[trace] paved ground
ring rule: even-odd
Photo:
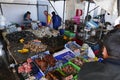
[[[3,63],[1,67],[0,65],[0,80],[16,80],[12,73],[7,69],[7,66],[6,68],[4,64]]]

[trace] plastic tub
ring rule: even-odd
[[[80,71],[80,67],[79,67],[71,62],[70,61],[66,63],[61,67],[64,67],[68,65],[70,65],[78,71]]]
[[[79,45],[74,41],[70,42],[69,42],[63,46],[66,47],[64,48],[71,50],[75,55],[76,56],[80,56],[80,50],[81,46]],[[73,47],[73,48],[77,47],[75,48],[77,49],[72,49],[72,45]]]
[[[70,31],[65,30],[64,33],[65,35],[69,34]]]
[[[73,58],[73,59],[69,61],[76,65],[80,67],[85,63],[85,60],[81,57],[75,57],[77,58]]]
[[[60,29],[59,31],[61,36],[62,35],[64,34],[64,29]]]
[[[36,80],[40,80],[40,77],[41,79],[44,75],[45,74],[41,71],[34,75],[36,78]]]
[[[37,65],[33,62],[31,62],[30,65],[31,65],[31,69],[30,74],[34,76],[35,78],[35,80],[40,80],[44,75],[45,77],[45,75]],[[26,79],[30,77],[26,72],[20,74],[22,75],[24,79]],[[22,66],[24,64],[23,62]],[[27,62],[25,63],[27,64]],[[26,66],[27,66],[28,65],[26,65]],[[24,68],[25,70],[25,67]],[[27,75],[24,75],[25,74]]]
[[[53,54],[53,57],[58,61],[62,61],[64,63],[68,62],[69,60],[75,57],[74,53],[70,50],[68,49],[64,49],[60,51]]]
[[[68,37],[75,37],[75,33],[70,32],[68,35],[70,36]]]
[[[91,20],[92,21],[87,22],[86,25],[89,29],[93,28],[94,29],[98,28],[100,26],[98,24]]]
[[[80,67],[77,66],[71,62],[68,62],[62,66],[59,70],[61,73],[67,77],[73,75],[73,76],[72,80],[77,80],[78,76],[77,75],[80,70]],[[76,73],[70,74],[68,74],[63,71],[62,72],[62,68],[67,67],[65,66],[69,65],[73,67],[76,71]]]
[[[65,31],[64,34],[65,35],[69,37],[73,37],[71,38],[75,37],[75,33],[69,31]]]

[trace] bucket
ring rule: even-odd
[[[41,22],[42,27],[43,26],[46,26],[46,23],[45,22]]]
[[[76,9],[76,16],[82,16],[82,10],[80,9]]]
[[[73,20],[76,24],[80,24],[80,16],[74,16]]]
[[[64,29],[60,29],[59,31],[61,36],[62,35],[63,35],[65,30]]]

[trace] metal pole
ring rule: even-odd
[[[37,0],[37,5],[36,4],[37,10],[37,20],[39,20],[39,5],[38,4],[39,4]]]
[[[96,7],[87,13],[89,13],[93,11],[99,7],[98,5],[97,7]]]
[[[49,9],[48,8],[48,4],[47,7],[47,12]]]
[[[50,4],[56,13],[58,14],[56,10],[50,1],[51,0],[48,0]]]
[[[47,17],[47,22],[45,23],[48,23],[48,14]],[[48,8],[48,4],[47,7],[47,12],[49,9]]]
[[[87,15],[87,22],[88,20],[88,16],[90,4],[90,1],[88,1],[88,4],[87,13],[86,17]],[[86,22],[86,21],[85,20],[85,22]]]
[[[20,3],[13,3],[1,2],[1,4],[12,4],[16,5],[14,4],[19,5],[35,5],[37,4],[32,4]]]
[[[2,5],[0,3],[0,7],[1,13],[3,15]]]
[[[58,16],[58,14],[56,10],[50,1],[51,0],[48,0],[51,5]],[[61,22],[64,24],[64,23],[63,19]]]
[[[0,2],[0,4],[7,4],[20,5],[35,5],[37,4],[32,4],[20,3],[10,3],[4,2]],[[38,4],[38,6],[48,6],[43,4],[42,4]]]
[[[120,7],[119,9],[120,5],[120,1],[118,0],[117,0],[117,4],[118,16],[120,16]]]
[[[64,23],[65,13],[65,0],[64,0],[63,9],[63,21]]]
[[[86,23],[88,20],[88,16],[90,4],[90,1],[88,1],[88,5],[87,12],[87,16],[86,14],[87,18],[85,22],[84,20],[85,25]],[[83,30],[85,33],[84,39],[85,41],[87,37],[87,33],[89,32],[85,31],[84,27],[85,29],[85,27],[84,25]]]

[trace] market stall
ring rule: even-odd
[[[81,47],[77,44],[74,42],[70,42],[65,45],[65,49],[59,51],[54,53],[53,55],[49,53],[49,51],[42,52],[33,56],[29,58],[23,63],[19,64],[18,71],[18,73],[22,75],[25,79],[46,79],[48,80],[55,79],[61,80],[66,79],[64,80],[72,79],[77,80],[77,74],[80,70],[80,67],[86,62],[96,61],[99,59],[95,57],[94,54],[87,53],[87,50],[89,50],[88,46],[85,44]]]
[[[63,80],[63,79],[67,80],[68,78],[76,80],[77,78],[77,74],[79,71],[84,62],[95,61],[98,59],[96,58],[91,48],[86,44],[84,44],[81,46],[74,41],[70,42],[68,41],[73,40],[71,39],[75,37],[75,34],[72,33],[70,34],[66,32],[64,35],[60,35],[59,31],[54,30],[44,26],[39,28],[38,27],[35,31],[31,28],[18,31],[16,30],[12,30],[13,28],[13,27],[8,30],[5,31],[7,32],[3,32],[4,39],[7,43],[7,48],[10,56],[11,56],[15,63],[14,64],[16,67],[16,71],[20,78],[26,79],[30,79],[32,80],[37,79],[41,79],[45,78],[49,80],[52,79],[56,79]],[[71,38],[66,39],[65,35],[66,36],[68,36]],[[12,31],[10,31],[11,29]]]
[[[51,31],[47,26],[46,28],[44,27],[42,28],[37,29],[39,30],[32,30],[32,29],[21,31],[14,32],[7,34],[7,32],[4,32],[3,35],[5,40],[6,40],[8,47],[9,52],[14,55],[11,56],[14,56],[17,60],[18,58],[17,62],[21,62],[22,60],[22,62],[26,60],[26,58],[36,54],[40,52],[42,52],[48,49],[52,50],[51,51],[51,52],[55,50],[54,47],[55,48],[56,48],[56,51],[60,46],[60,48],[64,48],[63,47],[62,45],[66,42],[64,40],[64,42],[63,41],[62,36],[58,36],[59,34],[59,32],[55,30],[52,29]],[[57,42],[54,41],[58,40],[63,43],[60,43],[60,44]],[[59,45],[59,47],[56,47],[58,48],[55,47]],[[29,52],[29,54],[25,54],[27,53]],[[22,54],[19,54],[20,53]]]
[[[65,25],[65,30],[61,25],[63,32],[62,36],[60,33],[60,30],[55,30],[50,28],[46,26],[40,25],[39,21],[35,21],[31,22],[31,27],[21,26],[17,26],[13,24],[5,26],[5,30],[4,28],[3,31],[2,35],[7,44],[8,55],[13,61],[11,65],[10,63],[10,67],[15,70],[16,73],[19,78],[25,80],[77,80],[78,76],[78,73],[85,62],[86,63],[96,61],[102,62],[100,61],[104,60],[101,57],[100,51],[102,46],[101,45],[102,40],[104,36],[107,32],[111,31],[106,29],[106,25],[100,21],[103,18],[100,16],[98,16],[90,20],[88,20],[89,16],[88,17],[89,9],[88,7],[88,12],[87,14],[86,21],[82,21],[79,17],[83,15],[83,13],[81,9],[77,9],[76,11],[76,15],[70,20],[66,20],[64,24],[65,12],[65,8],[63,11],[63,22],[61,22]],[[64,1],[64,9],[65,7],[65,0]],[[54,7],[51,2],[52,7],[54,8]],[[6,3],[1,3],[4,4]]]

